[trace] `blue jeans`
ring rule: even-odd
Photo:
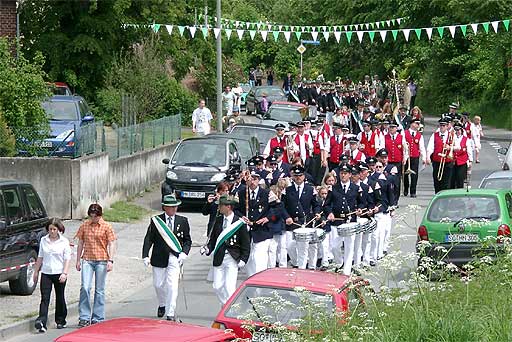
[[[92,261],[82,260],[81,271],[81,282],[79,306],[79,320],[97,322],[105,320],[105,286],[107,271],[107,261]],[[90,292],[91,292],[93,274],[95,278],[94,303],[91,316]]]

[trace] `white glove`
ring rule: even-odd
[[[202,246],[200,250],[200,254],[203,255],[205,255],[209,253],[209,250],[207,246]]]
[[[150,266],[150,259],[149,257],[145,257],[143,260],[144,264],[146,267]]]
[[[182,253],[179,254],[178,258],[178,262],[180,265],[183,264],[183,263],[187,258],[188,257],[187,254],[186,254],[182,252]]]
[[[240,260],[238,264],[238,268],[242,268],[247,264],[242,260]]]

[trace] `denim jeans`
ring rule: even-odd
[[[105,320],[105,286],[107,271],[107,261],[92,261],[82,260],[81,271],[81,282],[79,306],[79,320],[97,322]],[[94,304],[91,313],[91,306],[90,295],[93,275],[95,279]]]

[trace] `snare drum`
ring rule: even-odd
[[[360,228],[360,224],[356,222],[348,222],[350,223],[345,223],[338,226],[337,227],[338,236],[343,237],[345,237],[350,236],[359,232]]]
[[[371,222],[371,220],[367,218],[358,218],[358,222],[360,225],[360,231],[359,229],[358,233],[365,233],[368,228]]]
[[[323,229],[319,228],[316,228],[315,231],[315,239],[309,242],[310,244],[319,243],[325,240],[326,234],[326,233]]]
[[[293,239],[299,242],[308,242],[312,241],[316,239],[316,230],[312,228],[298,228],[294,230],[293,231]]]

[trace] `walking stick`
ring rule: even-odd
[[[187,312],[188,310],[187,297],[186,295],[185,286],[182,287],[182,293],[183,293],[185,308]],[[184,280],[184,270],[183,263],[180,267],[179,279],[179,283],[182,280]]]

